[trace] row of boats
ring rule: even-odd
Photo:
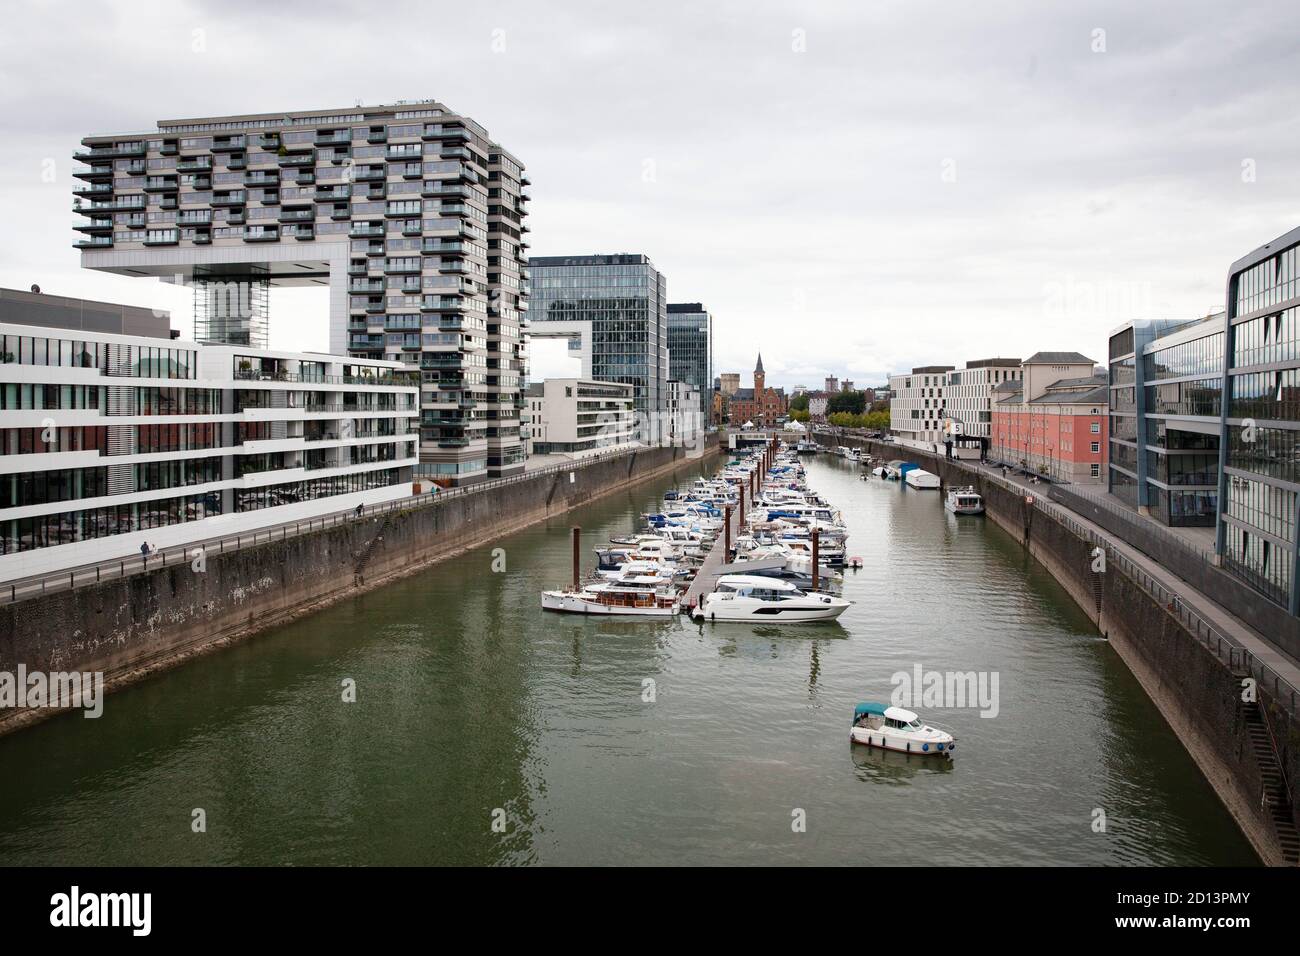
[[[842,597],[842,569],[850,562],[846,555],[847,532],[840,512],[808,487],[803,467],[792,450],[782,449],[764,474],[761,451],[731,461],[716,477],[698,479],[689,486],[666,493],[660,511],[645,514],[643,531],[596,546],[597,565],[589,578],[566,589],[542,592],[543,609],[570,613],[660,617],[686,612],[698,620],[791,623],[834,620],[852,603]],[[732,543],[734,554],[724,555],[722,572],[705,588],[691,588],[713,547],[722,547],[726,509],[741,513],[741,488],[756,488]]]
[[[781,624],[835,620],[853,603],[842,597],[843,568],[861,563],[846,556],[848,533],[840,511],[808,487],[805,471],[797,456],[800,449],[782,449],[764,474],[761,451],[733,461],[718,475],[666,493],[660,510],[642,515],[644,530],[595,547],[597,563],[587,580],[569,588],[542,592],[543,609],[576,614],[663,617],[689,613],[695,620],[713,622],[743,621]],[[956,743],[952,735],[929,725],[909,709],[864,701],[854,708],[849,737],[851,743],[923,757],[951,755]],[[744,516],[720,573],[707,588],[692,588],[713,548],[725,547],[727,509]],[[742,511],[741,488],[760,488]]]

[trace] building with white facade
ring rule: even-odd
[[[668,381],[667,436],[671,444],[682,445],[697,442],[707,426],[706,417],[702,409],[702,400],[699,389],[691,383],[673,380]]]
[[[141,553],[141,544],[163,547],[248,531],[408,496],[419,455],[419,383],[402,363],[322,354],[273,351],[162,338],[2,323],[0,331],[0,581]]]
[[[965,369],[955,369],[946,374],[944,390],[945,418],[952,423],[956,435],[990,438],[994,389],[1003,382],[1021,379],[1021,360],[1017,358],[993,358],[966,362]]]
[[[890,377],[891,400],[890,405],[890,428],[900,439],[934,444],[942,441],[943,416],[947,373],[954,370],[954,366],[927,366],[914,368],[911,372]]]
[[[636,444],[637,426],[633,386],[628,383],[609,382],[580,378],[551,378],[542,383],[530,383],[525,395],[523,423],[529,455],[559,454],[577,458],[603,453]]]

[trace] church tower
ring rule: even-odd
[[[765,387],[765,374],[761,357],[759,352],[756,366],[753,374],[754,386],[754,395],[755,401],[761,403]]]

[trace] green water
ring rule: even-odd
[[[811,482],[843,510],[864,569],[846,574],[845,595],[857,602],[837,623],[786,627],[581,619],[542,613],[537,593],[568,578],[571,524],[581,524],[586,546],[633,529],[670,483],[641,486],[110,696],[99,721],[69,714],[0,740],[0,864],[513,864],[762,863],[879,864],[1251,864],[1254,854],[1140,686],[1057,584],[989,520],[948,516],[936,496],[860,479],[848,464],[820,459],[809,464]],[[889,700],[892,673],[926,670],[997,672],[1000,713],[990,720],[971,708],[923,708],[923,716],[959,738],[953,762],[868,751],[847,742],[849,718],[858,700]],[[196,807],[206,814],[206,833],[191,832]],[[505,572],[493,573],[493,547],[504,549]],[[356,702],[342,701],[344,679],[356,681]],[[1105,833],[1093,832],[1096,810],[1105,812]]]

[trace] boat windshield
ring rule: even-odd
[[[923,726],[919,719],[917,719],[907,723],[907,727],[915,731],[920,731]]]

